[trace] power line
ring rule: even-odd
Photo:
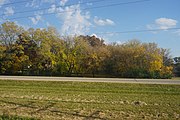
[[[180,30],[180,27],[175,27],[177,28],[173,28],[161,29],[154,29],[146,30],[148,29],[144,30],[136,30],[132,31],[134,30],[130,31],[124,31],[110,32],[106,32],[94,33],[97,34],[121,34],[132,33],[136,33],[149,32],[154,32],[163,31],[168,30],[166,31],[173,30]]]
[[[138,1],[125,2],[118,3],[106,5],[94,7],[89,8],[85,8],[82,10],[95,9],[102,8],[116,6],[125,5],[132,4],[146,2],[151,1],[153,0],[136,0]]]
[[[8,3],[3,4],[3,6],[6,6],[14,4],[25,3],[30,1],[34,1],[32,0],[23,0],[25,1],[21,1]]]
[[[33,12],[47,10],[51,8],[52,7],[47,7],[39,9],[29,10],[16,12],[12,15],[16,14],[23,13]],[[79,3],[78,4],[82,5],[82,4],[93,3],[94,3],[106,1],[108,0],[93,0],[95,1],[83,2]],[[78,3],[74,3],[75,4],[63,5],[65,6],[60,5],[56,6],[56,8],[65,7],[71,6],[74,5],[78,5],[76,4]],[[1,14],[0,16],[4,16],[6,14]],[[53,3],[52,5],[54,5]],[[13,4],[13,3],[12,2],[12,4]]]
[[[95,9],[109,7],[116,6],[125,5],[139,3],[151,1],[152,0],[135,0],[137,1],[128,2],[124,2],[111,4],[99,6],[86,8],[80,10],[86,10]],[[60,13],[72,12],[76,10],[77,9],[72,9],[74,10],[65,11],[50,13],[38,14],[43,16],[50,15]],[[9,18],[8,20],[22,19],[37,16],[35,15],[30,15],[28,16],[19,17]]]

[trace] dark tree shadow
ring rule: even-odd
[[[35,111],[30,114],[37,113],[38,113],[42,111],[46,111],[49,110],[50,112],[49,108],[53,107],[56,103],[48,103],[47,105],[41,108],[36,110],[37,111]]]
[[[31,108],[36,109],[37,107],[31,105],[36,102],[31,102],[33,101],[26,103],[28,104],[25,104],[13,102],[8,101],[0,100],[0,102],[8,104],[15,105],[18,107],[14,108],[11,109],[17,109],[21,107]]]
[[[14,108],[11,109],[17,109],[23,107],[35,109],[37,110],[30,113],[31,115],[34,114],[41,112],[48,111],[52,113],[60,114],[64,114],[68,115],[75,116],[83,118],[83,120],[94,120],[92,119],[106,120],[106,118],[103,118],[99,116],[101,111],[96,111],[92,113],[89,115],[83,115],[78,112],[75,113],[63,111],[57,110],[51,110],[50,108],[54,107],[56,103],[52,102],[47,104],[43,107],[40,108],[32,105],[32,104],[36,102],[31,102],[33,101],[26,103],[28,104],[25,104],[13,102],[8,101],[0,100],[0,102],[8,104],[16,105],[18,107]]]
[[[64,114],[75,116],[84,118],[82,119],[85,120],[89,120],[96,119],[103,120],[107,120],[105,118],[101,118],[99,115],[100,111],[96,111],[92,113],[89,115],[83,115],[78,113],[74,113],[66,112],[57,110],[55,111],[50,111],[52,112]]]

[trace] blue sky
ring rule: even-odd
[[[106,43],[110,43],[114,42],[123,43],[129,40],[133,39],[137,39],[143,42],[155,42],[161,47],[165,48],[170,49],[173,57],[180,56],[180,30],[166,30],[172,28],[176,28],[180,27],[180,13],[179,15],[180,7],[180,0],[28,0],[24,2],[26,0],[0,0],[0,24],[8,20],[13,21],[27,29],[31,27],[36,28],[45,28],[49,26],[53,26],[57,28],[61,35],[77,35],[81,34],[86,35],[95,35],[104,39]],[[117,34],[113,32],[131,31],[142,30],[151,30],[153,29],[162,29],[162,31],[154,32],[130,33]],[[109,31],[112,34],[104,34]],[[38,9],[48,8],[43,10],[38,10]]]

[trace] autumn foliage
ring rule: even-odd
[[[132,40],[123,44],[119,44],[115,43],[111,44],[105,44],[103,40],[98,38],[94,36],[73,36],[61,37],[55,28],[50,27],[47,29],[35,29],[31,28],[26,30],[12,22],[6,22],[0,26],[0,74],[17,75],[45,75],[68,76],[74,76],[117,77],[144,78],[172,78],[172,64],[166,64],[170,59],[166,53],[166,50],[158,47],[156,43],[142,43],[136,40]]]

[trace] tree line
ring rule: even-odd
[[[102,77],[118,77],[141,78],[171,78],[173,75],[173,62],[168,49],[159,48],[157,44],[153,43],[142,43],[137,40],[132,40],[122,44],[113,43],[111,44],[105,44],[104,40],[101,39],[94,36],[68,36],[64,37],[60,36],[56,29],[52,27],[45,29],[35,28],[30,28],[26,31],[23,27],[19,26],[13,22],[6,22],[0,25],[0,74],[9,75],[32,75],[65,76],[79,76]],[[176,72],[179,70],[175,70]]]

